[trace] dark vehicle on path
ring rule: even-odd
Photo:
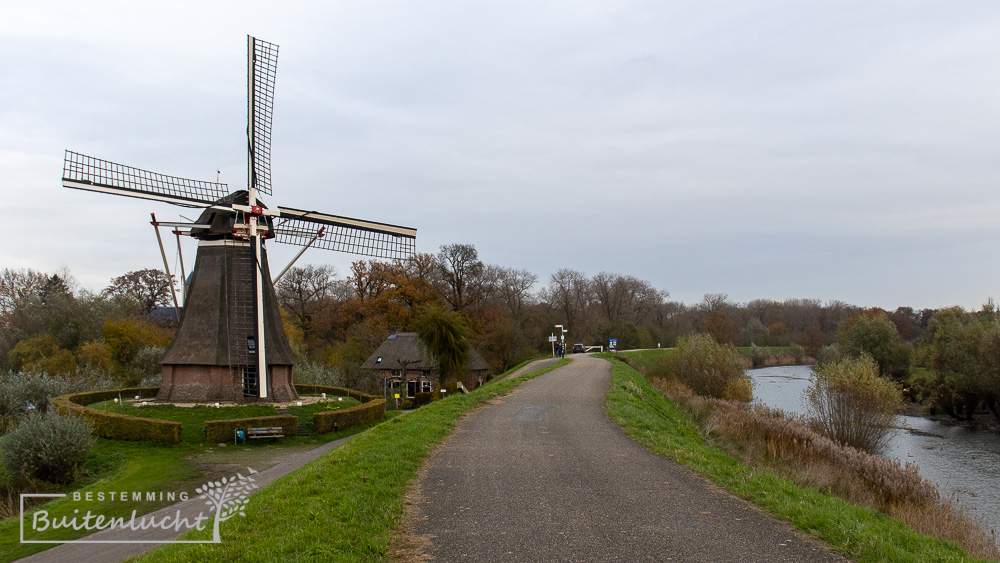
[[[583,344],[579,343],[573,345],[572,349],[572,353],[581,353],[585,352],[585,348]]]

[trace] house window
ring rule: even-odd
[[[417,391],[418,385],[418,381],[407,381],[407,398],[413,398]]]
[[[427,393],[432,391],[432,383],[429,381],[421,381],[422,391],[423,392]]]

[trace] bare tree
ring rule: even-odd
[[[477,251],[472,244],[451,244],[441,246],[438,256],[439,268],[445,285],[442,292],[448,301],[457,312],[463,310],[469,302],[473,301],[470,289],[474,289],[478,284],[485,268],[484,264],[479,260]]]
[[[292,317],[293,321],[303,332],[304,341],[309,342],[314,317],[319,315],[327,308],[331,306],[344,291],[343,284],[336,279],[336,269],[330,265],[317,266],[310,265],[303,267],[292,267],[275,286],[277,301]]]
[[[37,296],[48,280],[48,275],[29,269],[21,269],[17,270],[6,268],[0,274],[0,316],[5,316],[24,306],[28,301]]]
[[[649,320],[657,307],[663,302],[667,292],[661,292],[657,290],[648,282],[629,275],[612,274],[607,272],[602,272],[594,276],[591,285],[594,296],[606,320],[611,324],[622,319],[637,324],[643,324]]]
[[[163,270],[155,269],[144,269],[129,272],[112,280],[110,284],[102,293],[105,297],[121,297],[133,299],[139,303],[144,309],[148,313],[157,307],[167,306],[172,302],[171,291],[171,281]]]
[[[549,286],[542,293],[542,298],[547,300],[552,306],[562,324],[572,328],[575,334],[584,335],[587,330],[586,313],[592,301],[591,283],[582,272],[564,268],[551,275]]]
[[[489,266],[488,269],[493,269],[492,281],[495,293],[504,303],[513,318],[522,323],[526,314],[525,309],[530,303],[531,296],[530,291],[538,279],[536,275],[525,269],[519,269]]]

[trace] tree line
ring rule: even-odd
[[[853,353],[845,333],[861,333],[884,375],[906,385],[911,365],[930,374],[908,389],[910,395],[958,418],[969,418],[979,408],[995,409],[1000,368],[1000,315],[990,302],[982,311],[966,311],[957,307],[939,310],[900,307],[895,310],[866,309],[840,301],[805,299],[733,301],[725,294],[709,293],[693,305],[671,300],[668,292],[632,275],[604,272],[591,275],[564,267],[543,280],[528,270],[482,262],[474,244],[447,244],[436,253],[421,253],[398,261],[358,260],[342,276],[330,265],[294,266],[275,286],[286,333],[303,363],[356,372],[358,367],[393,330],[415,331],[421,316],[446,310],[460,321],[464,336],[491,364],[494,374],[551,349],[548,338],[559,324],[568,329],[567,342],[604,346],[614,337],[620,349],[674,347],[680,337],[693,333],[707,333],[720,343],[741,346],[793,346],[814,357]],[[97,294],[77,288],[68,272],[45,273],[4,268],[0,280],[0,368],[67,373],[80,368],[104,370],[131,384],[137,384],[148,370],[158,371],[152,358],[168,344],[172,328],[169,319],[152,319],[150,313],[171,304],[169,279],[161,270],[149,269],[123,273]]]

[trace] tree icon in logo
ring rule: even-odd
[[[227,478],[223,477],[221,481],[210,481],[201,487],[194,490],[201,495],[197,499],[206,499],[205,504],[215,507],[215,516],[213,532],[213,543],[221,543],[220,532],[220,523],[227,520],[236,515],[245,516],[245,507],[253,490],[259,488],[252,477],[244,477],[238,472],[235,477]],[[257,473],[253,468],[248,468],[251,475]]]

